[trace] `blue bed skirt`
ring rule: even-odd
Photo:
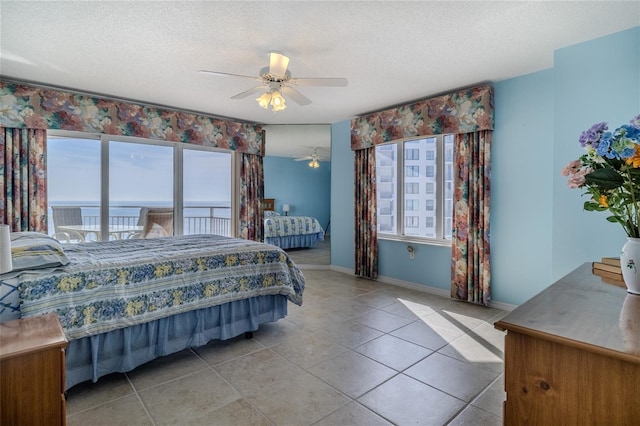
[[[269,295],[231,302],[226,304],[184,313],[143,324],[70,341],[66,353],[66,389],[88,380],[96,381],[102,376],[116,372],[127,372],[158,357],[171,354],[190,347],[202,346],[212,340],[226,340],[247,332],[256,331],[261,323],[277,321],[287,315],[287,297],[279,295]]]
[[[281,237],[265,237],[264,242],[268,244],[274,245],[283,249],[298,248],[308,248],[313,247],[320,241],[324,240],[324,231],[312,234],[297,235]]]

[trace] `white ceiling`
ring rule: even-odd
[[[640,25],[640,2],[604,1],[422,1],[404,2],[272,1],[250,2],[197,1],[133,2],[81,1],[57,2],[0,1],[0,71],[3,77],[241,120],[271,125],[331,124],[362,114],[484,82],[497,81],[553,67],[553,50]],[[289,69],[294,77],[347,77],[348,87],[331,88],[299,87],[300,91],[314,102],[306,107],[287,100],[288,109],[275,114],[259,107],[252,96],[237,101],[229,98],[254,86],[252,80],[197,74],[200,69],[257,76],[259,69],[268,65],[269,51],[277,51],[290,57]],[[308,155],[306,148],[316,143],[299,139],[302,127],[290,127],[284,132],[294,137],[267,138],[267,155]],[[315,128],[326,136],[328,125]],[[289,149],[294,140],[299,149],[294,152]]]

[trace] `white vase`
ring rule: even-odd
[[[628,292],[635,295],[640,295],[640,238],[634,238],[628,237],[626,242],[623,247],[621,253],[620,258],[622,274]]]

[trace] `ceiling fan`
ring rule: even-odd
[[[286,109],[284,94],[300,105],[308,105],[312,101],[292,86],[312,86],[335,87],[343,87],[348,85],[348,80],[345,78],[292,78],[291,73],[288,69],[289,57],[276,52],[270,52],[270,59],[269,66],[261,69],[258,77],[235,74],[206,70],[200,70],[198,73],[221,76],[246,78],[259,82],[259,85],[231,97],[231,99],[241,99],[258,92],[265,92],[261,96],[256,99],[261,107],[268,109],[270,105],[274,112]]]
[[[310,156],[306,156],[294,159],[294,161],[302,161],[311,160],[308,165],[312,168],[319,168],[320,164],[319,165],[319,160],[327,160],[327,158],[325,158],[319,154],[318,155],[318,150],[317,148],[313,148],[313,152]]]

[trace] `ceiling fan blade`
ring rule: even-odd
[[[269,73],[274,76],[284,77],[288,67],[289,59],[287,56],[274,52],[270,52],[270,60]]]
[[[259,78],[254,76],[249,76],[236,74],[219,72],[207,70],[199,70],[198,73],[202,74],[219,76],[226,77],[234,77],[247,78],[258,81],[263,81]]]
[[[269,89],[269,87],[267,86],[261,85],[263,86],[257,86],[253,88],[247,90],[236,95],[231,97],[231,99],[241,99],[246,97],[250,95],[261,91],[265,91]]]
[[[306,105],[311,104],[311,100],[292,87],[284,86],[284,84],[281,88],[283,94],[291,98],[292,100],[300,105]]]
[[[294,159],[294,161],[302,161],[311,160],[314,158],[310,156],[306,156],[308,157],[303,157]]]
[[[344,87],[348,85],[348,79],[344,78],[293,78],[288,81],[288,83],[299,86],[314,86],[337,87]]]

